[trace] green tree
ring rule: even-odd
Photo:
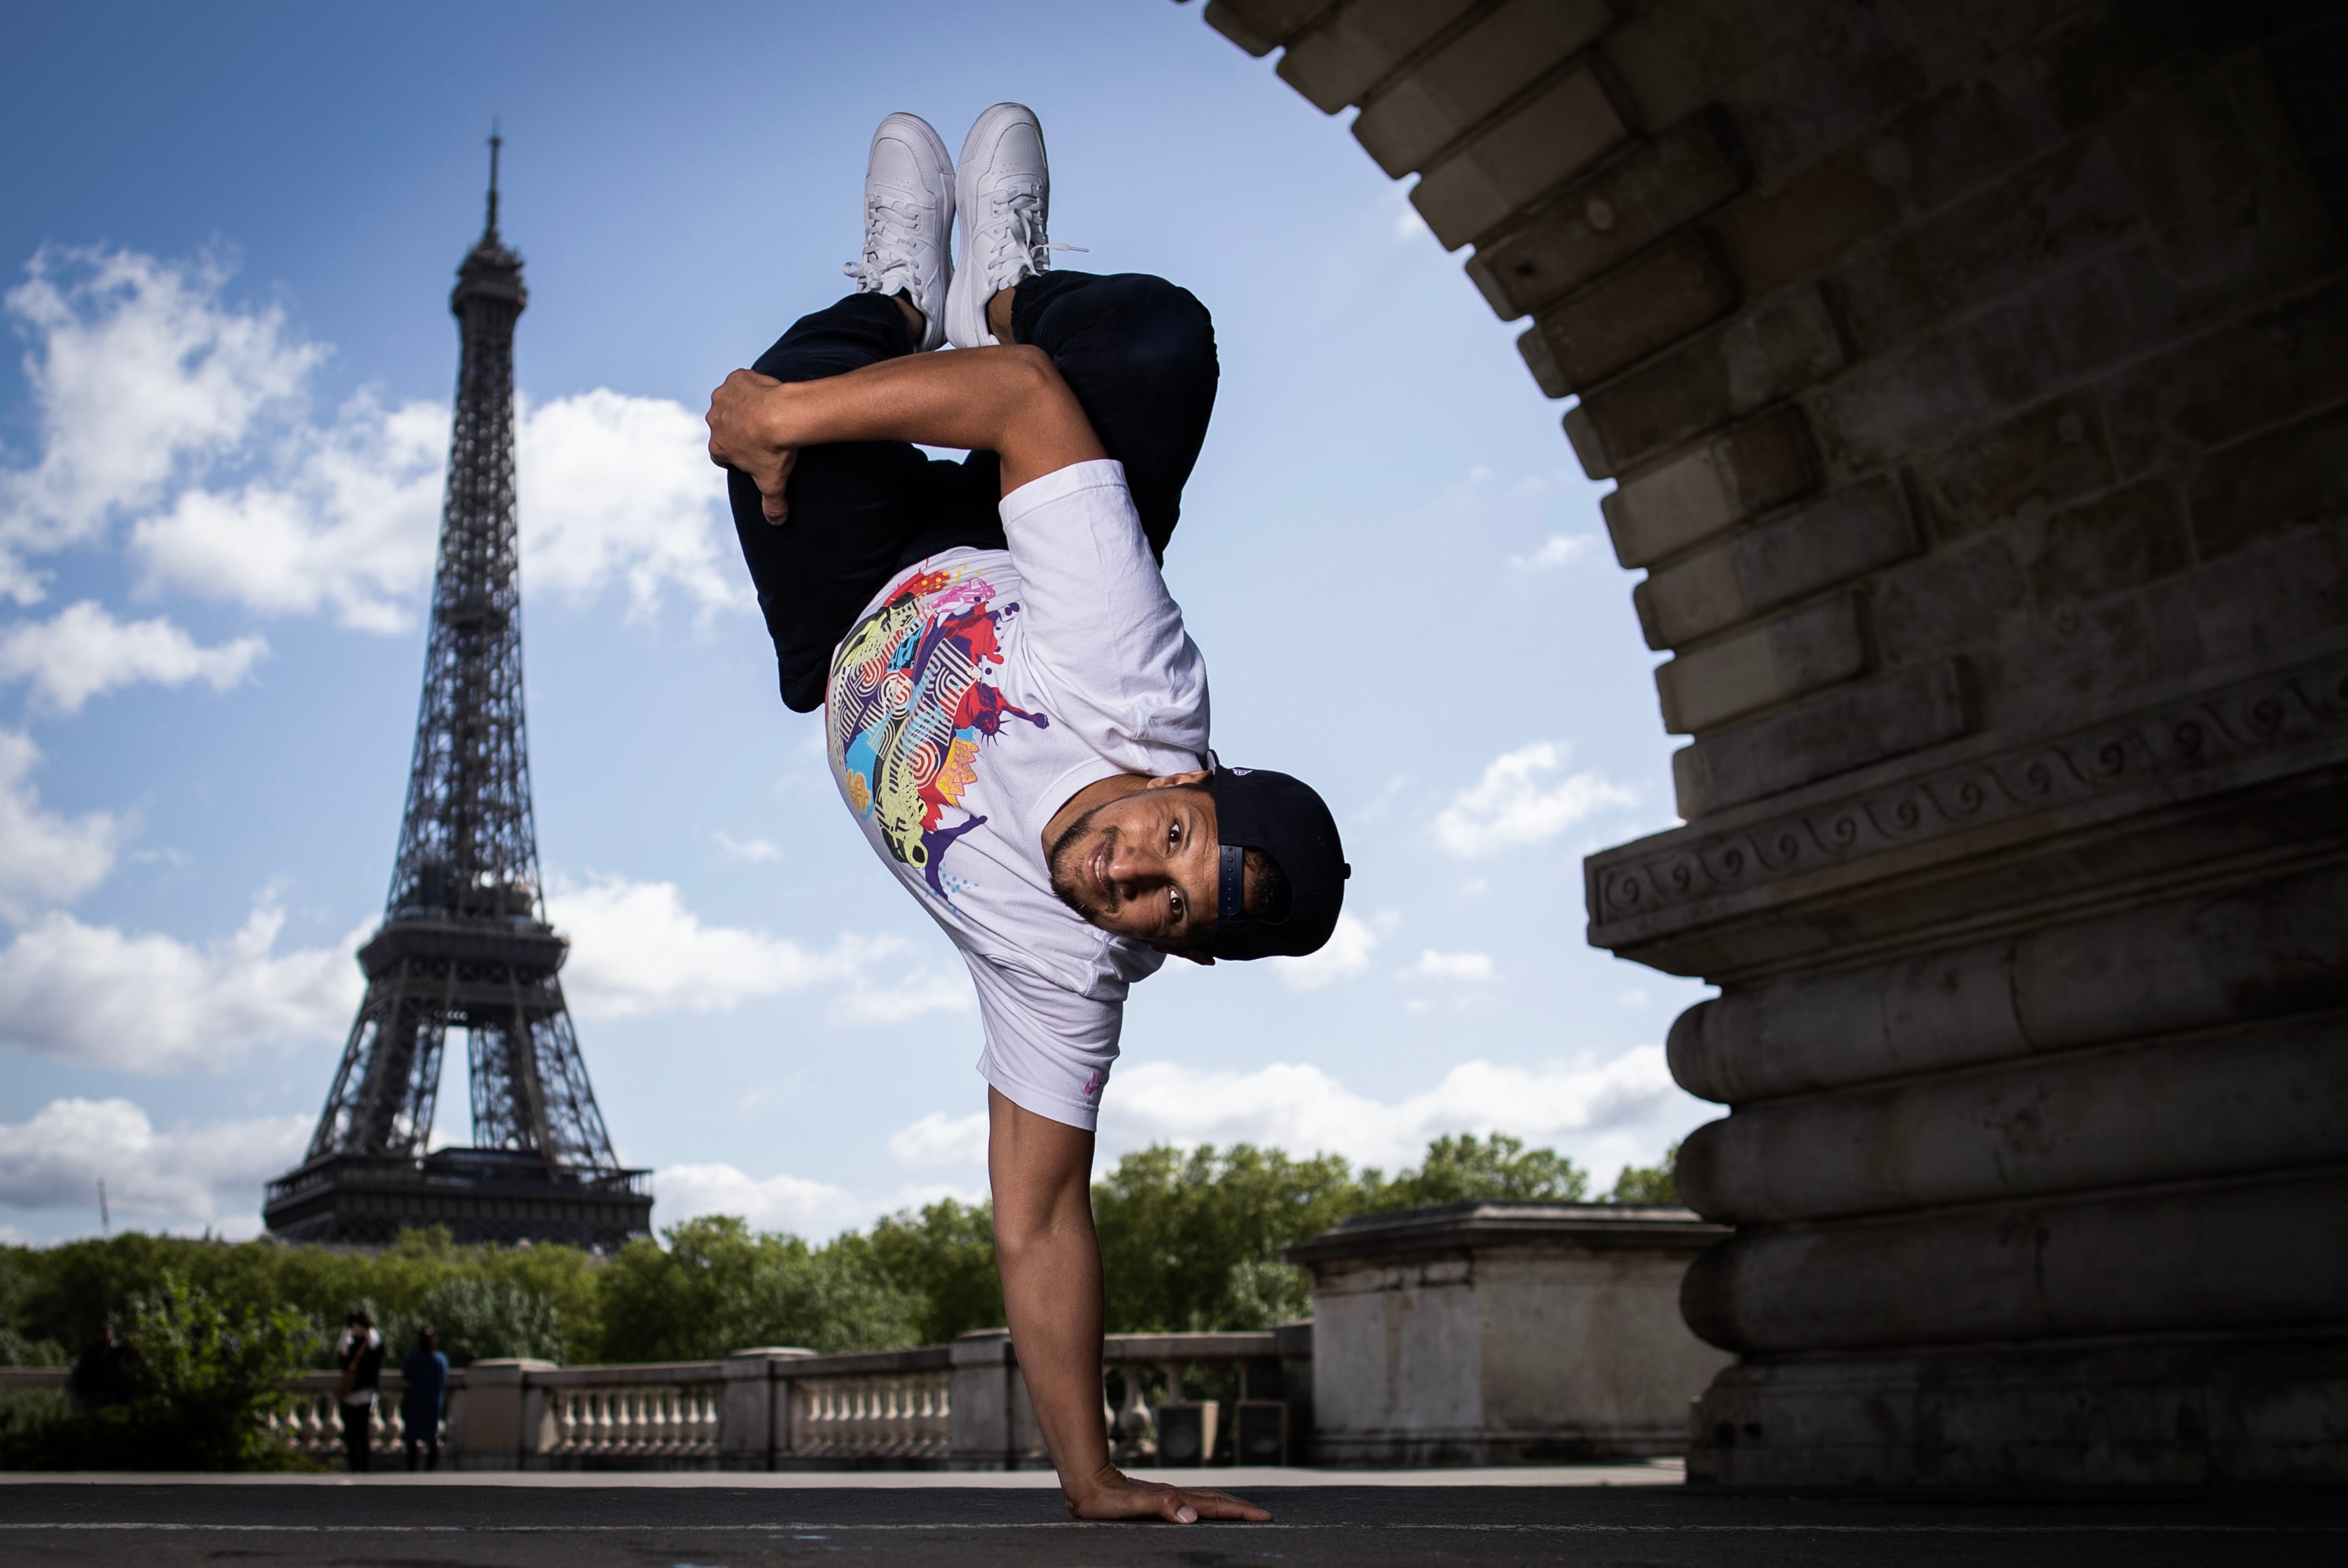
[[[1627,1166],[1620,1173],[1608,1200],[1619,1204],[1677,1205],[1681,1202],[1675,1184],[1676,1161],[1681,1143],[1675,1142],[1667,1148],[1661,1164],[1652,1167]]]
[[[878,1220],[867,1236],[846,1235],[832,1244],[834,1248],[865,1254],[879,1278],[921,1299],[918,1343],[945,1343],[964,1331],[1002,1327],[1006,1321],[992,1232],[991,1204],[966,1205],[948,1197],[925,1206],[917,1214],[904,1212]]]
[[[134,1352],[135,1397],[126,1405],[51,1417],[0,1431],[0,1465],[14,1468],[225,1471],[284,1469],[301,1462],[269,1430],[270,1417],[285,1408],[281,1384],[299,1368],[312,1348],[315,1331],[305,1315],[283,1307],[265,1313],[230,1309],[184,1277],[166,1273],[149,1292],[133,1296],[125,1324]]]
[[[385,1313],[381,1326],[395,1366],[417,1343],[417,1331],[427,1325],[436,1330],[441,1348],[455,1367],[487,1358],[534,1358],[561,1362],[569,1359],[569,1347],[561,1313],[548,1298],[516,1283],[480,1273],[450,1273],[427,1291],[412,1312]]]
[[[31,1341],[52,1340],[70,1351],[88,1342],[99,1318],[126,1313],[130,1296],[152,1289],[165,1274],[182,1276],[228,1310],[266,1313],[286,1307],[305,1314],[323,1329],[339,1325],[349,1307],[365,1302],[386,1325],[427,1319],[427,1298],[451,1277],[479,1278],[544,1299],[574,1349],[599,1340],[595,1283],[603,1261],[575,1247],[543,1244],[528,1247],[454,1245],[444,1228],[407,1232],[381,1252],[365,1253],[258,1241],[242,1244],[128,1234],[42,1248],[0,1248],[0,1326]]]
[[[1587,1192],[1588,1174],[1554,1149],[1527,1148],[1522,1140],[1502,1132],[1480,1139],[1473,1134],[1445,1135],[1433,1141],[1421,1165],[1385,1183],[1375,1171],[1365,1173],[1364,1183],[1376,1209],[1398,1209],[1472,1202],[1569,1202],[1581,1199]]]
[[[1186,1331],[1262,1327],[1302,1313],[1307,1299],[1304,1275],[1277,1259],[1278,1249],[1323,1230],[1365,1207],[1364,1193],[1344,1159],[1329,1154],[1299,1161],[1282,1152],[1241,1144],[1221,1152],[1204,1146],[1188,1154],[1162,1145],[1128,1154],[1093,1190],[1103,1257],[1107,1325],[1111,1332]]]
[[[802,1238],[778,1233],[753,1234],[744,1220],[730,1216],[701,1216],[664,1229],[664,1245],[645,1239],[632,1243],[608,1262],[599,1280],[602,1360],[707,1359],[762,1345],[796,1345],[826,1353],[897,1348],[919,1342],[922,1298],[882,1277],[858,1246],[811,1249]]]

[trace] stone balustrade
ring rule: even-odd
[[[576,1460],[582,1469],[614,1464],[631,1468],[691,1467],[714,1459],[719,1449],[723,1385],[719,1363],[697,1362],[561,1368],[537,1373],[530,1382],[545,1391],[546,1424],[551,1427],[552,1443],[543,1451],[556,1460]]]
[[[758,1348],[711,1361],[562,1368],[539,1360],[482,1360],[450,1375],[442,1464],[468,1470],[654,1470],[1021,1469],[1049,1463],[1006,1331],[965,1334],[953,1345],[824,1357],[796,1348]],[[1103,1419],[1125,1463],[1282,1463],[1310,1430],[1310,1324],[1273,1332],[1110,1336],[1105,1345]],[[270,1418],[271,1430],[299,1454],[332,1461],[345,1453],[335,1372],[317,1370],[285,1383],[286,1406]],[[373,1449],[387,1460],[402,1453],[401,1378],[385,1374],[372,1419]],[[67,1389],[67,1368],[0,1368],[0,1391]],[[1299,1390],[1302,1409],[1292,1409],[1282,1388]]]
[[[344,1430],[336,1396],[340,1375],[331,1370],[306,1373],[284,1386],[292,1402],[271,1419],[271,1430],[296,1451],[309,1457],[339,1460],[345,1452]],[[400,1407],[405,1379],[388,1371],[382,1378],[370,1424],[370,1446],[378,1456],[400,1455],[407,1434]],[[464,1373],[452,1371],[448,1399],[451,1414],[459,1399]]]
[[[289,1403],[270,1417],[270,1430],[296,1452],[314,1458],[339,1460],[345,1451],[342,1422],[335,1396],[340,1375],[330,1370],[303,1374],[283,1385]],[[379,1456],[400,1454],[406,1434],[399,1407],[405,1382],[396,1374],[384,1374],[371,1422],[371,1446]],[[51,1390],[62,1395],[69,1389],[70,1371],[66,1368],[0,1368],[0,1394]],[[448,1389],[448,1424],[452,1429],[461,1405],[466,1374],[461,1368],[452,1372]]]

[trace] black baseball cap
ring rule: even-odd
[[[1215,801],[1220,853],[1218,917],[1210,951],[1216,958],[1241,959],[1311,954],[1327,942],[1336,925],[1349,873],[1334,816],[1317,791],[1291,775],[1272,771],[1224,767],[1216,764],[1207,786]],[[1258,848],[1276,863],[1289,882],[1287,907],[1248,917],[1242,911],[1244,851]]]

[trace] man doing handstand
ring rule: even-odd
[[[1100,1094],[1117,1055],[1127,989],[1175,955],[1200,963],[1316,951],[1335,927],[1347,873],[1334,821],[1318,794],[1284,774],[1220,767],[1209,752],[1207,675],[1159,569],[1211,410],[1218,372],[1209,316],[1189,293],[1156,278],[1050,272],[1045,144],[1032,112],[1005,103],[981,115],[956,166],[925,121],[891,114],[872,140],[858,292],[795,324],[749,371],[736,371],[712,397],[710,455],[726,468],[737,531],[776,648],[785,703],[798,712],[825,708],[829,763],[875,851],[963,952],[981,1004],[996,1253],[1017,1358],[1071,1511],[1079,1517],[1268,1518],[1225,1493],[1139,1483],[1111,1466],[1102,1422],[1103,1283],[1088,1190]],[[962,464],[926,459],[912,444],[969,450]],[[949,265],[949,229],[960,211],[962,265]]]

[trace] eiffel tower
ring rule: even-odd
[[[587,1076],[558,977],[568,944],[544,919],[527,761],[520,655],[512,416],[512,342],[526,299],[520,260],[499,237],[497,166],[502,138],[493,135],[486,231],[460,265],[450,305],[461,326],[461,359],[426,665],[401,838],[382,927],[357,953],[369,984],[304,1163],[270,1184],[263,1214],[269,1230],[289,1240],[383,1245],[402,1229],[445,1224],[459,1242],[560,1241],[606,1251],[650,1232],[649,1173],[620,1168]],[[452,1026],[467,1035],[473,1147],[429,1149],[445,1041]]]

